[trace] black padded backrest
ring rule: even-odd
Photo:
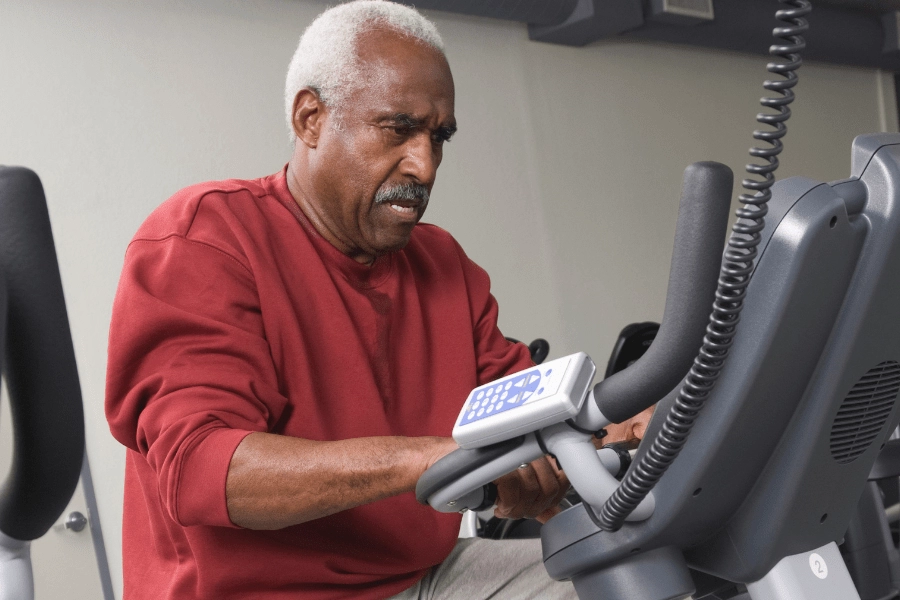
[[[62,287],[43,188],[37,175],[25,168],[0,166],[0,288],[5,310],[0,315],[0,325],[3,375],[9,392],[14,435],[14,451],[11,469],[0,490],[0,531],[19,540],[35,540],[49,529],[65,508],[77,484],[83,460],[84,432],[81,395]]]

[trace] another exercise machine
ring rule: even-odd
[[[63,512],[76,488],[82,467],[84,447],[84,430],[81,393],[57,260],[43,188],[37,175],[23,167],[0,167],[0,329],[2,372],[9,394],[14,435],[13,461],[9,474],[0,488],[0,600],[29,600],[34,594],[30,555],[30,542],[44,535]]]

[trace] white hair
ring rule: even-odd
[[[357,40],[361,34],[376,28],[384,27],[424,43],[444,53],[443,42],[434,24],[412,8],[385,0],[355,0],[328,9],[316,18],[304,32],[288,69],[285,88],[285,106],[287,123],[292,143],[295,138],[292,121],[294,99],[301,89],[310,88],[316,91],[321,101],[338,114],[343,103],[351,92],[367,82],[356,50]]]

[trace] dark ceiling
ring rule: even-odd
[[[900,0],[817,0],[814,4],[830,5],[869,12],[882,13],[894,10],[900,10]]]
[[[734,51],[767,54],[772,41],[775,10],[788,7],[775,0],[713,0],[714,18],[710,21],[695,18],[692,22],[674,19],[651,7],[651,0],[399,0],[419,7],[528,23],[529,37],[534,41],[575,46],[583,46],[620,36]],[[889,70],[900,72],[900,21],[885,14],[900,10],[900,0],[812,0],[813,10],[808,17],[810,28],[805,36],[807,43],[804,57],[809,60]]]

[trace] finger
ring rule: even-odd
[[[629,422],[627,421],[619,424],[611,424],[604,427],[607,432],[607,436],[603,438],[602,443],[606,444],[619,442],[627,440],[631,429]]]
[[[560,490],[559,480],[548,457],[541,457],[530,464],[530,470],[534,477],[534,487],[525,489],[528,494],[522,508],[523,513],[526,518],[534,518],[559,502],[555,500]]]
[[[569,492],[571,486],[564,472],[558,471],[559,483],[559,490],[550,502],[548,508],[536,516],[535,519],[544,524],[563,510],[560,506],[560,504]]]
[[[646,427],[646,423],[642,422],[635,422],[632,427],[632,438],[639,440],[643,438]]]
[[[540,493],[541,485],[535,469],[535,465],[538,461],[532,463],[520,466],[515,473],[519,477],[524,493],[523,495],[525,499],[531,498]]]
[[[655,406],[651,406],[651,407],[642,412],[633,419],[634,423],[633,422],[632,432],[633,436],[638,439],[643,439],[645,433],[648,425],[654,413]]]
[[[545,456],[517,470],[522,488],[520,495],[520,503],[509,512],[511,517],[522,518],[533,518],[559,503],[555,499],[559,492],[559,481],[549,461]]]
[[[499,518],[509,518],[511,512],[519,502],[521,488],[518,482],[518,476],[516,472],[512,472],[497,479],[494,482],[497,487],[497,505],[494,512],[495,516]]]
[[[545,503],[550,502],[559,492],[559,480],[550,459],[543,457],[531,463],[533,469],[540,489],[539,494],[534,500]],[[541,512],[547,507],[543,507],[537,512]]]
[[[525,464],[502,478],[502,486],[498,483],[498,496],[501,500],[494,514],[503,518],[518,519],[533,515],[540,511],[536,509],[536,501],[541,497],[540,486],[532,464]]]
[[[568,493],[571,487],[571,485],[565,473],[560,470],[557,474],[557,480],[558,490],[553,499],[552,505],[558,505]]]
[[[543,524],[561,512],[563,511],[558,505],[554,505],[535,517],[535,521],[536,520]]]
[[[565,495],[569,487],[568,480],[564,473],[553,464],[549,458],[543,457],[494,481],[498,488],[498,503],[493,514],[499,518],[535,518],[556,507]],[[546,513],[545,518],[549,518],[557,512]]]
[[[518,502],[510,509],[509,518],[515,519],[528,518],[536,512],[535,507],[541,495],[541,486],[534,468],[533,464],[528,464],[519,467],[515,472],[515,481],[518,486]]]
[[[556,466],[555,461],[546,458],[542,467],[536,466],[536,471],[540,479],[542,471],[546,470],[546,475],[547,479],[543,486],[544,495],[541,504],[534,509],[535,514],[535,518],[544,514],[549,510],[556,508],[566,495],[570,487],[568,479],[564,472]],[[544,516],[547,520],[559,511],[556,511]]]
[[[548,463],[554,472],[557,476],[564,471],[563,470],[558,460],[552,457],[548,457]]]

